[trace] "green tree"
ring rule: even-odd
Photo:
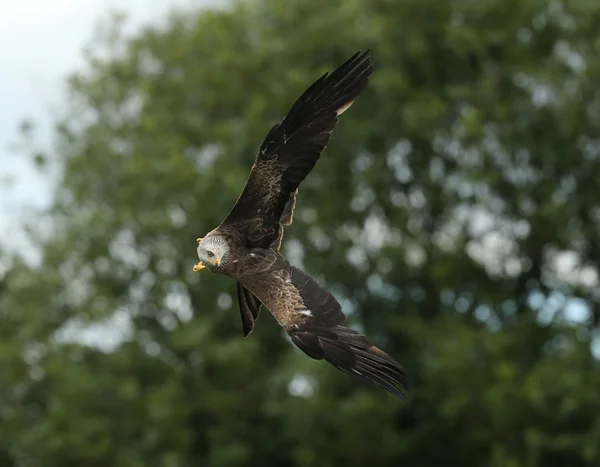
[[[348,466],[381,465],[592,466],[600,462],[600,371],[590,349],[600,318],[598,276],[600,216],[595,186],[600,179],[599,152],[600,5],[595,3],[530,0],[437,1],[429,0],[353,0],[344,2],[249,0],[220,9],[173,15],[164,27],[148,28],[132,39],[123,39],[117,22],[91,50],[87,68],[70,79],[69,109],[56,126],[56,154],[65,169],[51,209],[30,221],[31,236],[43,255],[36,268],[15,261],[4,276],[0,305],[0,460],[7,465],[48,466]],[[415,380],[415,398],[410,406],[296,352],[266,312],[248,340],[242,337],[232,280],[192,271],[196,237],[219,223],[238,196],[256,151],[269,128],[314,79],[365,46],[372,46],[376,71],[367,91],[342,119],[324,156],[301,189],[295,223],[286,232],[284,253],[335,292],[351,320],[406,367]],[[113,322],[104,340],[122,334],[122,341],[101,349],[72,341],[86,326]]]

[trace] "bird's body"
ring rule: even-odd
[[[208,269],[215,273],[227,275],[237,282],[238,298],[245,336],[252,332],[262,304],[269,310],[299,348],[312,358],[325,359],[343,371],[375,383],[403,398],[408,387],[408,378],[402,367],[386,354],[372,345],[366,337],[342,325],[345,317],[337,300],[303,272],[289,264],[279,253],[284,227],[291,224],[299,185],[313,168],[329,141],[339,115],[349,108],[366,85],[373,68],[367,52],[356,54],[332,73],[322,76],[296,101],[283,121],[271,129],[261,147],[242,193],[228,216],[220,225],[198,241],[197,250],[199,261],[194,270]]]

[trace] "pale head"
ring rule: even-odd
[[[198,271],[206,268],[213,272],[219,272],[228,261],[229,253],[229,246],[225,237],[217,235],[209,235],[201,239],[198,239],[197,253],[199,261],[194,267],[194,271]]]

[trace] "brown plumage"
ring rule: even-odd
[[[403,368],[385,353],[372,345],[366,337],[342,325],[345,317],[337,300],[303,272],[292,266],[279,254],[284,228],[292,223],[298,187],[314,166],[327,145],[340,114],[349,108],[366,86],[373,67],[368,52],[356,54],[330,74],[325,74],[306,90],[291,108],[282,122],[273,126],[262,144],[245,186],[235,205],[221,225],[199,240],[198,251],[199,262],[193,269],[207,268],[213,272],[225,274],[237,281],[237,292],[245,337],[252,331],[262,303],[269,310],[299,348],[311,358],[327,360],[342,371],[372,382],[400,397],[406,398],[409,380]]]

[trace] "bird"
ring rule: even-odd
[[[373,345],[366,336],[344,325],[345,316],[338,301],[306,273],[291,265],[279,252],[285,227],[291,225],[299,186],[315,165],[329,142],[340,115],[347,110],[366,87],[374,68],[368,49],[356,53],[331,73],[326,73],[314,82],[294,103],[283,120],[272,127],[261,145],[241,194],[227,216],[220,225],[197,240],[198,261],[192,269],[197,272],[204,270],[225,275],[236,281],[239,308],[245,338],[253,331],[261,306],[269,310],[297,347],[311,358],[329,362],[343,372],[373,383],[408,402],[410,379],[404,368],[386,353]]]

